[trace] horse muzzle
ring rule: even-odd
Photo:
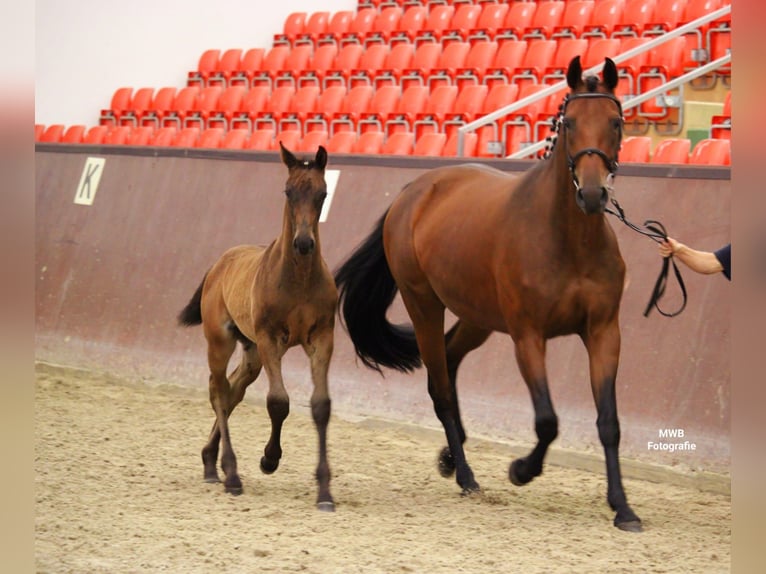
[[[599,214],[604,213],[609,196],[608,189],[603,186],[585,186],[581,187],[577,186],[575,199],[578,206],[584,213],[589,215],[594,214]]]
[[[296,253],[304,256],[309,255],[313,253],[316,247],[315,241],[313,237],[309,235],[299,235],[294,238],[293,243],[293,247]]]

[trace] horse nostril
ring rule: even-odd
[[[293,244],[294,249],[302,255],[306,255],[314,251],[315,246],[315,242],[313,238],[309,237],[298,237],[294,239]]]

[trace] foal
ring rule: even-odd
[[[301,345],[309,358],[314,389],[311,399],[311,412],[319,435],[319,461],[316,472],[319,489],[317,505],[320,510],[334,511],[334,503],[329,489],[330,471],[327,459],[326,434],[331,408],[328,388],[327,373],[333,350],[333,334],[337,295],[335,283],[321,255],[318,222],[326,192],[324,172],[327,161],[327,151],[320,146],[313,160],[299,160],[280,143],[281,157],[288,170],[282,232],[268,247],[246,245],[229,248],[209,270],[189,303],[179,314],[179,323],[188,326],[202,324],[208,347],[210,401],[216,417],[208,442],[201,451],[206,482],[219,482],[216,466],[220,442],[222,446],[221,467],[225,474],[225,490],[233,494],[241,494],[242,486],[230,438],[228,420],[231,413],[244,396],[247,388],[265,367],[269,382],[267,409],[272,423],[271,434],[260,462],[260,469],[268,475],[277,469],[282,453],[280,438],[282,425],[289,412],[289,399],[281,374],[281,359],[289,347]],[[227,366],[239,340],[242,346],[242,360],[230,377],[226,375]]]

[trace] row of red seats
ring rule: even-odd
[[[274,151],[279,149],[280,141],[290,149],[299,152],[314,153],[319,145],[323,145],[332,153],[353,153],[378,155],[455,156],[457,148],[457,133],[448,138],[445,134],[435,132],[424,134],[416,140],[414,132],[400,131],[388,135],[378,130],[370,130],[361,134],[351,131],[340,131],[331,136],[326,130],[315,130],[303,135],[297,130],[276,131],[270,128],[259,129],[252,132],[246,129],[234,129],[226,132],[221,128],[209,128],[201,131],[198,127],[189,127],[179,130],[171,125],[155,130],[153,126],[96,126],[89,128],[82,125],[65,126],[58,123],[45,127],[37,123],[35,127],[35,140],[44,143],[56,143],[102,145],[139,145],[217,149]],[[466,155],[473,156],[476,151],[477,134],[466,134]]]
[[[476,39],[520,39],[595,36],[603,37],[659,35],[730,4],[731,0],[580,0],[567,1],[555,0],[542,2],[512,2],[454,3],[406,5],[400,4],[372,7],[359,7],[358,11],[322,12],[293,12],[284,21],[282,33],[274,36],[274,45],[294,46],[304,44],[320,45],[327,42],[342,45],[349,43],[371,44],[407,41],[415,43],[425,40],[445,42],[456,40],[468,41]],[[730,18],[726,18],[712,26],[721,32],[730,33]]]
[[[691,150],[691,140],[684,138],[666,138],[659,142],[651,154],[651,138],[647,136],[633,136],[624,139],[620,153],[620,163],[692,164],[697,165],[710,165],[727,166],[731,164],[731,155],[730,140],[726,139],[707,138],[699,141]]]

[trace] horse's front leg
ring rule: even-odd
[[[608,486],[607,491],[607,500],[611,508],[615,511],[614,525],[623,530],[638,532],[642,530],[640,519],[628,505],[622,482],[618,453],[620,438],[620,428],[617,412],[615,382],[619,359],[620,345],[620,333],[618,323],[616,319],[610,323],[593,329],[583,339],[589,354],[591,384],[598,415],[597,425],[600,442],[604,448]]]
[[[281,442],[281,432],[284,421],[288,415],[290,408],[289,397],[285,388],[281,370],[281,361],[286,349],[279,341],[267,335],[258,339],[257,344],[259,355],[269,381],[269,387],[267,395],[267,409],[271,422],[271,432],[270,437],[264,449],[264,454],[260,461],[260,467],[263,473],[270,474],[277,470],[282,455]]]
[[[545,364],[545,340],[541,335],[531,334],[520,338],[516,342],[516,357],[522,375],[528,387],[533,404],[535,415],[535,429],[538,439],[538,443],[527,457],[514,460],[509,468],[509,477],[511,482],[518,486],[526,484],[542,473],[544,458],[550,445],[557,436],[558,432],[558,420],[552,404],[549,392]]]
[[[316,477],[318,484],[317,508],[322,511],[335,511],[335,505],[329,487],[331,475],[327,454],[327,429],[331,412],[331,401],[328,388],[328,371],[334,345],[332,320],[330,325],[320,331],[316,330],[311,336],[310,340],[303,347],[310,360],[312,378],[314,387],[310,402],[312,415],[318,434],[319,459],[316,469]]]

